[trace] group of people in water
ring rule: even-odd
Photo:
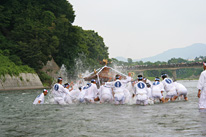
[[[175,82],[164,73],[161,76],[162,80],[158,77],[155,78],[153,83],[149,80],[141,75],[138,75],[137,79],[133,80],[130,72],[124,80],[121,75],[116,75],[114,80],[110,79],[106,82],[102,82],[102,85],[98,85],[98,87],[95,79],[92,79],[91,82],[83,86],[78,87],[78,89],[73,89],[74,82],[62,84],[63,78],[59,77],[56,84],[55,83],[51,91],[52,98],[52,102],[56,104],[60,104],[62,105],[66,104],[79,103],[100,103],[129,104],[133,104],[144,105],[153,104],[157,102],[164,103],[170,101],[175,101],[179,97],[183,98],[187,101],[188,100],[187,95],[187,90],[185,86],[180,83]],[[45,88],[42,94],[39,95],[35,100],[33,104],[44,104],[44,96],[46,96],[48,92]]]

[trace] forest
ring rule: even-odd
[[[16,66],[26,66],[32,69],[41,76],[41,69],[47,62],[53,58],[57,64],[61,67],[62,63],[66,65],[70,76],[73,76],[75,63],[75,59],[79,57],[79,55],[84,55],[85,59],[84,67],[86,68],[90,65],[94,66],[100,66],[99,61],[102,61],[104,59],[108,59],[109,54],[106,46],[102,37],[98,35],[98,33],[92,30],[83,30],[80,26],[76,26],[72,24],[75,19],[75,12],[71,4],[66,0],[0,0],[0,45],[1,55],[11,62]],[[7,73],[3,71],[6,65],[2,65],[0,71],[3,70],[0,74]],[[11,71],[10,74],[15,74],[15,72]]]

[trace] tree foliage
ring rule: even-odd
[[[16,63],[28,65],[38,71],[45,65],[47,61],[53,57],[59,66],[65,64],[70,71],[69,72],[74,72],[75,58],[78,58],[79,54],[83,54],[86,56],[87,60],[90,65],[97,65],[103,59],[108,59],[108,49],[103,42],[103,38],[93,31],[89,30],[83,30],[81,27],[72,25],[74,21],[75,17],[74,11],[72,5],[66,0],[0,0],[0,50],[9,50],[9,58]]]

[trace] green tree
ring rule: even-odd
[[[130,58],[127,59],[129,65],[130,63],[130,66],[133,62],[134,61]]]

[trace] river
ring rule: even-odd
[[[39,136],[60,137],[87,136],[91,137],[116,136],[163,136],[173,136],[177,137],[188,136],[206,136],[206,112],[200,112],[198,109],[197,86],[197,81],[178,81],[187,87],[188,91],[188,97],[189,101],[180,101],[170,102],[163,104],[156,104],[147,106],[125,105],[101,104],[77,104],[62,106],[53,104],[35,105],[32,104],[36,96],[42,92],[39,90],[28,90],[0,92],[0,135],[1,137],[8,136]]]

